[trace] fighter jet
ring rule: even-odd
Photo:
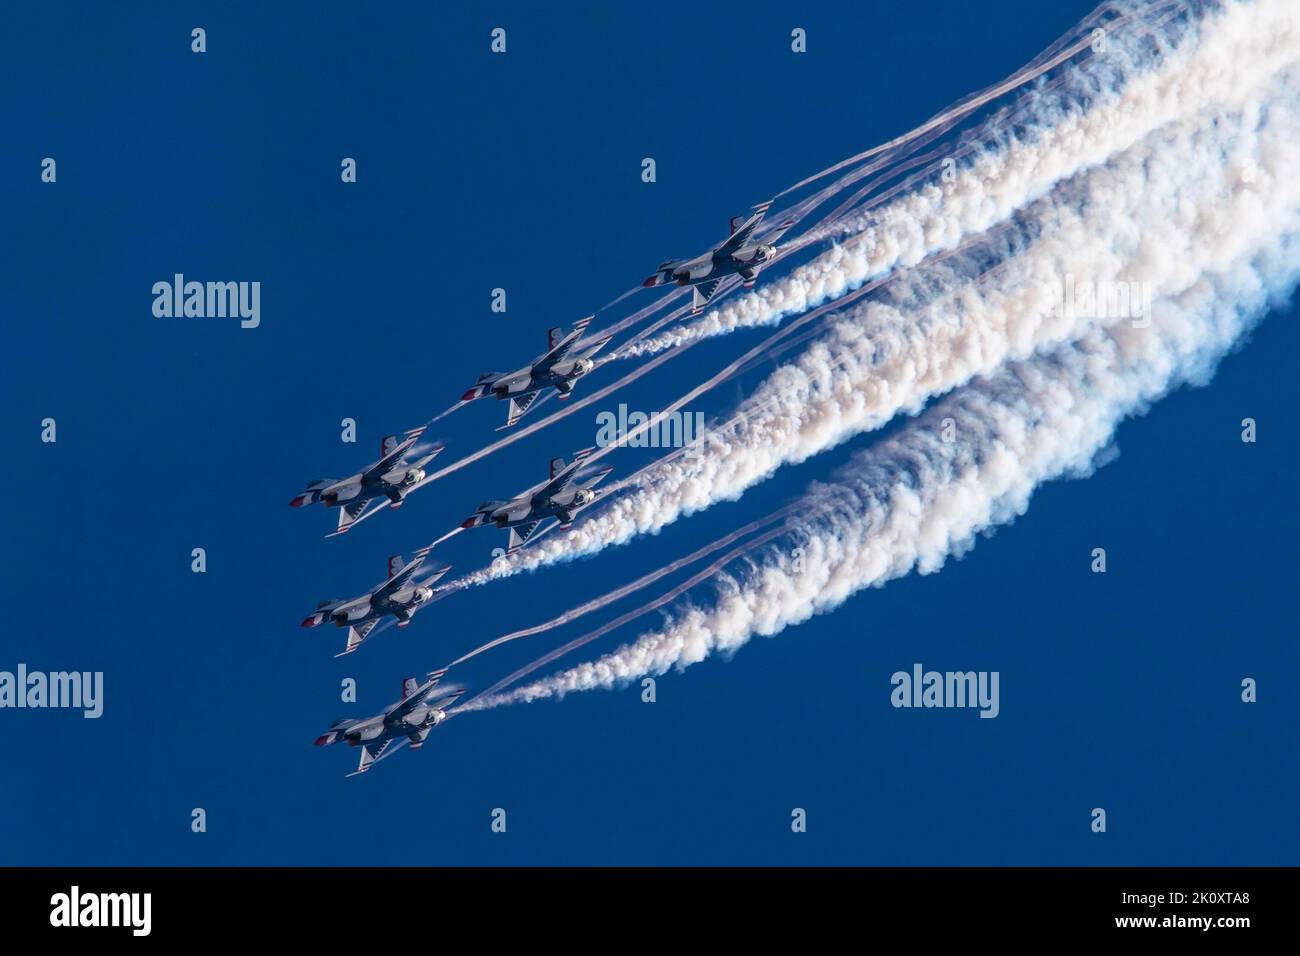
[[[401,700],[387,707],[382,713],[366,719],[344,719],[338,721],[313,742],[318,746],[325,746],[343,740],[350,746],[361,748],[360,765],[350,776],[363,773],[390,748],[393,742],[406,738],[413,750],[419,749],[432,729],[446,719],[448,710],[463,693],[464,689],[448,689],[435,692],[439,681],[446,674],[447,668],[429,672],[427,680],[422,683],[411,677],[404,678]]]
[[[561,528],[568,528],[577,512],[595,501],[598,495],[595,486],[613,470],[607,467],[592,474],[582,475],[579,471],[583,463],[594,449],[588,448],[576,454],[572,463],[566,465],[562,457],[550,462],[550,478],[508,501],[491,500],[480,504],[473,515],[462,523],[462,528],[472,528],[489,524],[509,529],[508,553],[518,551],[545,519],[555,516]]]
[[[643,281],[645,288],[676,283],[680,287],[693,286],[693,312],[698,313],[715,293],[722,280],[731,275],[739,275],[747,288],[752,288],[761,267],[776,257],[778,240],[794,224],[794,220],[787,220],[764,237],[764,243],[753,242],[754,233],[772,204],[770,200],[756,206],[750,217],[737,216],[730,219],[730,237],[710,252],[690,260],[668,260],[662,263],[654,274]]]
[[[426,547],[416,552],[410,562],[404,562],[401,555],[392,555],[388,561],[388,579],[365,595],[347,600],[322,601],[315,611],[301,622],[303,627],[315,627],[329,620],[337,626],[348,628],[345,649],[337,657],[352,653],[364,642],[381,619],[390,615],[396,618],[398,628],[407,626],[415,612],[429,601],[433,593],[432,585],[450,570],[450,566],[444,566],[422,580],[412,580],[432,548]]]
[[[381,442],[381,458],[360,472],[344,479],[321,479],[311,482],[305,491],[290,502],[291,507],[298,508],[320,501],[327,507],[340,509],[337,529],[326,537],[332,537],[346,532],[361,519],[388,505],[394,508],[401,507],[406,494],[425,478],[427,464],[444,449],[440,444],[427,454],[413,460],[411,456],[426,427],[422,426],[406,432],[401,442],[394,436],[385,436]],[[387,502],[368,512],[367,506],[377,498],[386,498]]]
[[[594,317],[589,316],[576,322],[570,333],[564,334],[561,327],[548,330],[548,351],[523,368],[508,373],[486,372],[479,375],[475,385],[463,394],[462,401],[471,401],[489,394],[510,402],[506,427],[513,426],[546,388],[554,387],[562,400],[568,398],[577,379],[591,371],[595,366],[592,356],[607,344],[611,337],[590,341],[581,341],[583,333]]]

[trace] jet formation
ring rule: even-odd
[[[427,425],[382,438],[379,459],[349,477],[317,479],[289,503],[296,509],[317,503],[339,510],[338,527],[325,537],[336,537],[384,508],[399,508],[409,494],[443,474],[428,475],[428,465],[443,449],[442,444],[421,444]],[[484,501],[456,530],[490,526],[507,531],[508,554],[516,552],[538,536],[538,528],[551,519],[562,529],[571,526],[579,512],[595,503],[603,493],[596,487],[613,469],[587,466],[594,449],[588,448],[574,454],[572,460],[551,459],[548,478],[508,499]],[[506,428],[512,427],[551,389],[563,400],[570,397],[578,380],[598,367],[596,356],[611,340],[613,335],[587,336],[593,317],[587,315],[566,332],[562,327],[548,329],[547,351],[513,372],[483,372],[450,411],[489,395],[508,404]],[[389,558],[387,579],[359,597],[323,601],[301,622],[304,628],[329,623],[346,630],[345,646],[336,658],[355,652],[388,617],[401,628],[449,586],[435,587],[451,566],[421,573],[433,544],[416,551],[408,562],[398,554]],[[789,219],[757,238],[772,201],[757,205],[749,215],[731,218],[728,239],[697,258],[666,260],[641,284],[648,288],[669,285],[692,289],[692,310],[699,313],[730,276],[737,276],[747,289],[753,286],[761,269],[778,258],[778,241],[795,222]],[[464,690],[438,688],[447,668],[430,672],[426,680],[404,679],[401,699],[371,718],[339,720],[314,741],[319,746],[342,741],[361,750],[360,765],[349,777],[366,772],[375,762],[407,741],[417,750],[433,728],[446,719]]]

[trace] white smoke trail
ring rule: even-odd
[[[1266,308],[1292,293],[1300,273],[1300,208],[1295,208],[1283,233],[1267,236],[1266,248],[1202,276],[1180,295],[1161,301],[1149,328],[1095,329],[1077,344],[1011,367],[948,398],[891,439],[857,456],[835,485],[815,489],[810,499],[827,503],[799,543],[804,552],[797,572],[777,549],[746,580],[724,579],[712,608],[687,607],[662,628],[597,659],[509,692],[476,700],[474,709],[531,701],[581,690],[613,687],[642,676],[688,666],[716,652],[733,652],[755,635],[768,636],[840,605],[854,593],[909,573],[932,573],[973,547],[975,536],[1024,514],[1037,485],[1057,477],[1090,475],[1100,454],[1110,446],[1117,425],[1181,383],[1206,384],[1220,357],[1236,344]],[[955,423],[955,440],[945,440],[944,419]]]
[[[864,232],[776,280],[689,323],[618,349],[617,358],[641,356],[738,329],[770,324],[838,296],[893,268],[916,264],[935,251],[955,246],[963,236],[990,228],[1067,177],[1101,163],[1167,123],[1197,115],[1219,103],[1235,101],[1293,59],[1298,5],[1292,0],[1232,0],[1181,36],[1189,25],[1177,19],[1169,27],[1169,36],[1154,35],[1158,49],[1178,40],[1178,46],[1152,62],[1152,36],[1140,30],[1122,31],[1110,38],[1107,51],[1077,68],[1069,83],[1051,95],[1038,95],[1022,133],[999,131],[995,117],[987,134],[999,140],[953,174],[951,181],[928,185],[856,222]]]
[[[935,129],[945,129],[954,121],[1060,64],[1095,42],[1095,30],[1107,31],[1119,29],[1132,20],[1155,15],[1178,5],[1167,0],[1159,2],[1102,4],[1072,30],[1052,44],[1026,65],[1005,80],[965,97],[925,123],[900,137],[837,163],[799,182],[778,194],[778,198],[858,163],[899,146]]]
[[[1068,275],[1096,283],[1138,281],[1155,296],[1177,295],[1205,269],[1241,255],[1259,233],[1273,234],[1300,199],[1300,178],[1292,175],[1300,158],[1294,99],[1295,75],[1285,74],[1262,100],[1284,104],[1266,111],[1260,104],[1198,124],[1189,123],[1161,131],[1101,169],[1091,171],[1026,211],[1030,239],[976,284],[966,280],[959,268],[934,267],[914,271],[892,285],[895,303],[874,302],[842,318],[829,338],[768,378],[737,411],[745,430],[695,456],[673,455],[641,472],[638,486],[565,533],[511,556],[483,580],[584,555],[659,529],[683,515],[737,496],[784,464],[801,461],[857,433],[880,426],[900,411],[916,411],[926,399],[991,371],[1007,359],[1022,358],[1120,317],[1060,309],[1053,292]]]
[[[545,633],[620,600],[649,586],[659,580],[724,548],[770,524],[787,518],[792,508],[783,508],[727,534],[712,542],[637,579],[578,605],[542,623],[508,633],[483,644],[452,661],[447,667],[455,667],[487,651],[519,639]]]

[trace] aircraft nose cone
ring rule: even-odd
[[[462,401],[470,401],[478,397],[478,388],[471,388],[464,393],[461,398]]]
[[[461,523],[460,527],[463,529],[470,529],[476,526],[477,520],[477,516],[472,516]]]
[[[656,285],[658,280],[658,276],[650,276],[644,280],[643,287],[652,287]]]
[[[323,746],[330,743],[330,734],[327,733],[322,735],[317,738],[313,742],[315,746]]]
[[[300,627],[309,628],[317,626],[320,622],[318,615],[312,615],[302,620]]]
[[[292,500],[289,506],[295,508],[303,507],[307,495],[299,495]]]

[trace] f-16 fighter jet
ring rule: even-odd
[[[563,529],[569,527],[578,511],[594,502],[599,494],[594,487],[613,470],[606,468],[587,475],[579,474],[582,464],[594,449],[588,448],[576,454],[572,463],[566,465],[562,457],[550,462],[550,478],[508,501],[488,501],[480,504],[473,515],[462,523],[462,528],[472,528],[489,524],[509,529],[508,553],[518,550],[546,518],[555,517]]]
[[[429,672],[428,679],[421,683],[413,677],[404,678],[402,690],[402,699],[386,708],[382,713],[366,719],[345,719],[338,721],[313,742],[319,747],[343,740],[350,746],[361,748],[360,765],[350,776],[364,772],[389,749],[393,742],[408,739],[413,750],[419,749],[432,729],[446,718],[448,710],[463,693],[463,689],[436,689],[447,668]]]
[[[490,394],[501,400],[510,400],[506,427],[514,425],[547,387],[554,387],[562,400],[568,398],[577,379],[591,371],[595,366],[592,356],[607,344],[611,337],[583,342],[582,336],[593,317],[589,316],[575,323],[573,329],[565,335],[560,327],[548,330],[548,351],[527,366],[510,373],[488,372],[479,375],[475,385],[463,394],[462,401],[471,401]]]
[[[408,431],[400,441],[394,436],[385,436],[381,442],[381,458],[360,472],[344,479],[322,479],[311,482],[305,491],[290,502],[291,507],[298,508],[320,501],[327,507],[340,509],[337,529],[326,537],[331,537],[348,531],[353,524],[377,510],[365,511],[372,501],[383,497],[392,508],[400,507],[406,494],[425,478],[427,464],[444,449],[440,444],[426,454],[413,459],[416,443],[425,430],[423,426]]]
[[[415,581],[414,576],[431,550],[428,546],[416,552],[410,562],[404,562],[400,555],[390,556],[388,563],[389,579],[363,596],[348,600],[323,601],[313,613],[302,621],[302,627],[314,627],[328,620],[338,626],[347,628],[346,648],[337,657],[353,652],[364,642],[381,619],[389,615],[397,619],[397,627],[406,627],[417,610],[429,601],[433,593],[432,585],[450,570],[450,566],[444,566],[422,580]]]
[[[693,310],[697,313],[706,305],[724,278],[739,274],[746,288],[752,287],[762,266],[777,257],[777,241],[795,222],[788,219],[766,236],[763,244],[752,241],[755,232],[771,205],[770,200],[757,206],[749,217],[737,216],[730,219],[730,237],[711,252],[690,260],[669,260],[662,263],[656,273],[643,281],[645,287],[673,284],[693,287]]]

